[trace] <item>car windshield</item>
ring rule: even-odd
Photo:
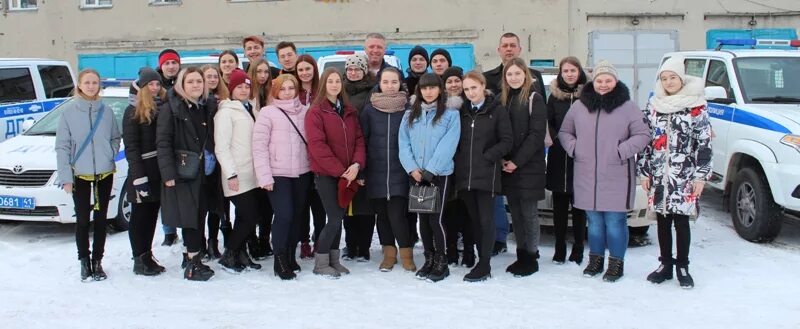
[[[26,135],[55,135],[58,127],[61,115],[67,104],[75,101],[73,97],[61,104],[37,122],[23,134]],[[117,126],[121,129],[122,125],[122,119],[125,110],[128,105],[128,97],[120,97],[108,96],[102,98],[103,103],[109,108],[113,110],[117,122]]]
[[[744,57],[734,60],[734,64],[744,98],[746,103],[782,103],[795,104],[800,103],[800,57]]]

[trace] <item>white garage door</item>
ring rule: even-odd
[[[631,96],[640,107],[644,107],[655,82],[655,76],[662,57],[666,53],[678,50],[677,31],[592,31],[589,38],[589,65],[592,66],[602,59],[609,60],[617,69],[621,79],[631,90]]]

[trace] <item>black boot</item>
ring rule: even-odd
[[[553,256],[552,261],[557,264],[563,264],[565,263],[566,253],[566,243],[563,238],[558,238],[557,236],[556,241],[554,247],[555,251]]]
[[[164,246],[172,246],[177,240],[177,234],[175,233],[171,234],[165,234],[164,239],[164,240],[161,245]]]
[[[491,276],[491,269],[488,258],[487,260],[481,259],[473,269],[469,273],[465,275],[463,280],[469,282],[478,282],[488,280]]]
[[[679,282],[681,288],[690,289],[694,287],[694,282],[692,277],[688,271],[688,264],[681,264],[677,266],[676,271],[677,278]]]
[[[475,266],[475,262],[476,258],[474,251],[474,248],[467,248],[465,247],[463,254],[461,265],[464,267],[471,268]]]
[[[525,250],[521,249],[517,248],[519,249],[516,249],[516,255],[517,259],[511,264],[506,268],[506,272],[516,275],[523,263],[525,258],[527,257],[527,253]]]
[[[288,254],[288,258],[289,266],[295,274],[296,273],[301,272],[301,268],[296,259],[296,252],[297,248],[295,246],[294,248],[290,247],[289,250]]]
[[[433,255],[433,264],[432,269],[428,275],[427,280],[431,282],[436,282],[440,281],[449,276],[449,268],[447,262],[447,258],[445,254],[440,252]]]
[[[143,259],[144,262],[146,267],[147,267],[152,271],[159,272],[157,273],[162,273],[166,271],[166,268],[159,264],[155,258],[152,253],[152,251],[148,251]]]
[[[134,274],[138,275],[149,276],[153,276],[161,274],[161,272],[148,266],[148,265],[146,260],[151,256],[149,252],[140,255],[133,258],[134,262],[133,269]]]
[[[265,259],[274,255],[274,251],[273,250],[270,242],[267,235],[266,237],[262,236],[263,237],[260,237],[258,241],[259,245],[259,249],[262,251],[264,258]],[[264,260],[262,259],[256,259],[259,260]]]
[[[87,282],[91,280],[92,276],[92,269],[89,258],[81,258],[80,260],[81,272],[81,281],[83,282]]]
[[[604,256],[589,254],[589,262],[586,268],[584,269],[583,274],[586,277],[593,277],[603,272],[604,266],[605,257]]]
[[[189,259],[187,266],[184,271],[184,279],[192,281],[207,281],[214,276],[214,272],[211,268],[201,262],[202,255],[197,253],[193,258]]]
[[[522,277],[529,276],[537,272],[538,272],[539,268],[538,263],[539,253],[538,251],[534,253],[525,252],[522,264],[514,274],[515,277]]]
[[[92,263],[92,276],[95,281],[101,281],[107,279],[107,276],[103,269],[101,262],[101,259],[93,259],[91,263]]]
[[[429,275],[433,269],[434,259],[434,253],[430,251],[425,251],[424,253],[425,261],[421,268],[415,274],[416,278],[423,280],[427,279]]]
[[[673,279],[673,270],[674,262],[670,259],[664,259],[660,257],[661,265],[654,271],[647,276],[647,280],[652,283],[657,284],[663,283],[664,281]]]
[[[238,255],[238,261],[243,265],[249,268],[256,270],[259,270],[263,267],[259,264],[253,262],[253,261],[248,254],[246,249],[243,248],[239,250]]]
[[[212,260],[220,258],[221,256],[218,245],[218,240],[216,239],[209,239],[207,242],[208,246],[207,250],[208,258]]]
[[[186,269],[189,264],[190,260],[187,253],[185,252],[181,255],[183,256],[181,266],[182,269]]]
[[[492,252],[492,254],[490,255],[494,256],[498,255],[498,254],[507,252],[507,246],[506,242],[495,241]]]
[[[573,244],[572,250],[570,255],[568,259],[569,261],[574,262],[579,266],[582,262],[583,258],[584,250],[583,244],[581,243],[575,242],[577,243]]]
[[[261,245],[255,233],[247,240],[247,245],[250,257],[252,257],[257,260],[262,260],[266,258],[265,251],[261,249]]]
[[[447,259],[448,265],[453,265],[457,266],[459,261],[459,256],[458,251],[456,246],[452,246],[447,248]]]
[[[296,275],[291,268],[289,264],[288,256],[285,252],[280,254],[276,254],[274,258],[274,274],[283,280],[292,280],[296,278]]]
[[[358,248],[354,245],[346,245],[346,246],[342,252],[342,259],[346,261],[352,261],[356,259],[357,258]]]
[[[613,257],[609,257],[609,261],[608,268],[606,272],[603,277],[603,280],[607,282],[615,282],[619,280],[623,276],[624,272],[624,261],[625,260]]]
[[[224,271],[234,274],[238,274],[245,270],[245,266],[239,262],[238,251],[230,249],[225,249],[225,251],[222,255],[218,263],[222,266]]]

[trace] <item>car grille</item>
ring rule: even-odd
[[[54,170],[28,170],[20,174],[16,174],[7,169],[0,169],[0,185],[4,186],[27,187],[37,187],[46,185],[54,173]]]
[[[35,209],[10,209],[0,208],[0,215],[30,216],[59,216],[59,213],[57,207],[51,206],[45,207],[35,207]]]

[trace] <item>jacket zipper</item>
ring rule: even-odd
[[[665,157],[666,170],[662,176],[662,183],[663,205],[662,214],[665,215],[667,214],[668,199],[667,195],[668,189],[668,178],[670,174],[671,169],[670,168],[670,141],[672,118],[672,114],[667,115],[666,135],[665,154],[664,159]],[[658,117],[656,113],[656,124],[658,121]]]
[[[390,151],[391,129],[390,130],[391,124],[391,114],[387,112],[387,136],[390,138],[387,138],[387,161],[386,184],[386,200],[389,201],[390,199],[390,188],[389,190],[390,183],[389,179],[390,175],[390,159],[391,161]]]
[[[476,115],[472,116],[471,128],[470,147],[470,159],[469,164],[468,185],[468,191],[472,190],[471,189],[472,175],[472,170],[473,164],[472,166],[473,158],[473,151],[474,131],[475,121],[477,117],[477,113]]]
[[[93,175],[95,176],[97,175],[96,164],[95,145],[94,141],[94,137],[93,135],[91,140],[92,148],[92,157],[93,171]],[[90,102],[89,117],[89,127],[93,127],[92,116],[92,112],[93,106]]]
[[[600,113],[601,109],[596,109],[597,113],[596,117],[595,136],[594,140],[595,144],[595,154],[594,177],[594,201],[593,210],[597,211],[597,201],[598,169],[598,141],[599,131],[598,133],[599,125],[599,121]]]
[[[347,134],[347,127],[344,121],[342,116],[339,116],[336,112],[328,110],[324,110],[322,111],[328,112],[335,115],[338,119],[339,118],[342,124],[343,128],[343,133],[345,141],[345,145],[347,156],[348,162],[346,166],[349,167],[351,164],[351,160],[350,156],[349,149]],[[346,111],[343,115],[347,115]]]

